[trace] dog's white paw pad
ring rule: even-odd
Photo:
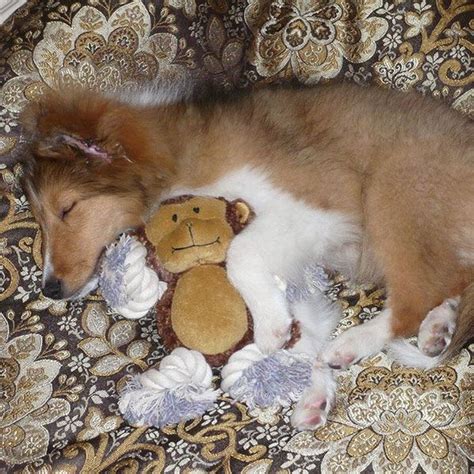
[[[322,360],[332,369],[344,369],[357,362],[362,358],[362,355],[357,354],[352,348],[356,346],[349,339],[347,344],[340,344],[347,339],[344,334],[328,345],[323,354]]]
[[[449,346],[452,338],[453,331],[448,324],[432,324],[429,329],[422,332],[420,332],[418,343],[420,350],[425,354],[432,357],[439,355]]]
[[[303,396],[295,408],[291,418],[291,423],[294,428],[302,431],[309,430],[313,430],[325,424],[330,407],[329,399],[324,396],[311,395]]]
[[[349,329],[328,344],[321,357],[323,362],[333,369],[344,369],[356,363],[366,356],[370,355],[372,346],[370,346],[365,342],[370,338],[371,332],[371,328],[369,324],[363,324]]]
[[[346,368],[350,365],[355,363],[359,360],[355,354],[349,353],[343,353],[337,352],[330,357],[327,363],[330,368],[338,370],[338,369],[342,369]]]
[[[457,308],[456,300],[446,300],[444,303],[430,311],[421,325],[418,336],[418,348],[425,354],[432,357],[439,355],[449,346],[456,326]]]

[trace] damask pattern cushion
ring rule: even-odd
[[[119,0],[45,1],[28,1],[0,31],[0,174],[10,190],[0,199],[0,472],[75,472],[353,472],[468,472],[473,460],[473,395],[472,346],[465,349],[447,365],[424,372],[398,366],[382,353],[340,373],[336,406],[327,425],[313,432],[296,433],[289,424],[290,409],[250,410],[222,395],[214,409],[198,419],[161,430],[126,425],[118,412],[117,393],[128,376],[158,362],[165,354],[158,337],[153,313],[138,321],[124,320],[107,308],[98,294],[67,304],[46,299],[40,293],[41,267],[41,235],[17,180],[22,170],[17,161],[23,151],[17,115],[24,105],[45,91],[69,83],[102,90],[133,88],[139,83],[159,80],[163,85],[186,81],[198,88],[237,89],[288,81],[312,85],[331,80],[346,80],[405,90],[412,89],[444,100],[462,112],[474,116],[473,67],[474,4],[468,0],[419,1],[347,0],[171,0],[155,1]],[[373,317],[383,304],[383,289],[352,286],[341,277],[333,281],[329,296],[339,300],[345,310],[339,331]]]

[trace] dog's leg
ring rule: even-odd
[[[319,291],[317,291],[307,299],[293,303],[290,309],[293,316],[299,324],[300,334],[300,338],[290,350],[296,353],[304,353],[313,357],[317,356],[328,342],[331,333],[334,329],[342,315],[341,310],[337,303],[332,302]]]
[[[440,305],[431,310],[421,324],[418,335],[418,346],[421,351],[427,355],[433,357],[439,355],[447,348],[451,341],[456,326],[456,322],[458,314],[458,309],[460,301],[460,297],[447,299]]]
[[[373,319],[365,323],[349,329],[328,344],[324,350],[322,356],[322,360],[332,368],[337,369],[344,368],[351,364],[356,362],[363,358],[380,352],[384,347],[392,338],[392,323],[391,321],[392,313],[391,309],[385,309]]]
[[[391,339],[398,337],[406,337],[414,334],[413,330],[419,326],[418,312],[405,310],[401,310],[399,305],[395,305],[392,309],[385,309],[377,316],[373,320],[350,329],[346,331],[329,344],[324,351],[322,358],[330,367],[337,369],[345,367],[363,358],[380,352]],[[456,326],[457,310],[460,298],[450,298],[429,312],[420,327],[419,333],[418,346],[426,355],[435,356],[443,352],[449,345]],[[402,318],[408,314],[413,315],[408,323]],[[393,316],[398,314],[398,320]]]
[[[312,377],[312,384],[304,392],[301,398],[294,408],[291,420],[291,425],[300,430],[311,430],[323,425],[326,423],[328,414],[334,403],[336,390],[336,383],[331,369],[322,366],[321,362],[317,362],[313,368]]]
[[[254,341],[263,353],[270,353],[282,347],[290,337],[290,330],[292,321],[284,293],[278,287],[275,278],[261,254],[256,241],[257,236],[251,231],[244,234],[238,235],[233,241],[228,251],[227,260],[227,271],[230,280],[241,294],[245,301],[252,315],[254,324]]]
[[[330,344],[324,354],[324,360],[333,366],[346,366],[361,358],[378,352],[392,339],[409,337],[418,334],[422,323],[430,311],[448,298],[460,294],[470,279],[465,267],[456,256],[454,240],[450,237],[456,235],[456,221],[455,214],[457,207],[440,199],[437,205],[433,205],[432,190],[438,189],[435,179],[438,173],[432,173],[423,180],[416,179],[417,175],[411,165],[423,159],[418,150],[414,153],[408,148],[405,155],[398,153],[396,157],[384,160],[368,181],[365,191],[365,228],[373,255],[382,271],[388,294],[387,308],[380,316],[365,324],[348,330]],[[436,326],[434,322],[439,309],[429,318],[421,335],[421,345],[425,344],[428,337],[425,332],[432,333]],[[447,219],[448,212],[453,214],[444,226],[450,228],[449,232],[438,232],[439,219]],[[441,337],[450,336],[452,325],[447,324]],[[431,342],[426,349],[434,355],[438,349]],[[440,177],[439,188],[447,191]],[[453,319],[452,313],[444,317]],[[397,179],[391,179],[396,171]],[[461,219],[464,230],[465,219]]]
[[[300,325],[301,337],[290,351],[298,353],[302,352],[316,358],[328,341],[330,335],[341,316],[341,311],[337,304],[328,300],[321,292],[317,291],[309,299],[294,303],[291,309],[294,316]],[[299,402],[295,406],[291,420],[293,427],[302,430],[309,430],[325,424],[329,412],[334,403],[336,385],[331,370],[323,366],[318,360],[313,368],[311,386],[306,389]]]

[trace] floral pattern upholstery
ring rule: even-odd
[[[0,175],[10,191],[0,197],[0,472],[31,473],[132,472],[352,472],[469,472],[473,458],[473,373],[470,361],[474,347],[467,347],[447,365],[424,372],[399,366],[382,353],[338,374],[339,387],[336,406],[327,425],[313,432],[298,433],[289,426],[290,409],[249,409],[223,395],[214,409],[198,419],[161,430],[124,424],[117,407],[117,394],[128,376],[158,362],[165,354],[156,331],[154,314],[137,321],[123,320],[106,307],[98,294],[67,304],[46,299],[40,294],[41,266],[41,235],[18,183],[21,167],[16,163],[23,150],[17,116],[24,105],[45,91],[68,83],[103,90],[134,88],[137,83],[157,80],[194,82],[199,87],[209,84],[218,89],[236,89],[288,81],[315,85],[323,81],[343,79],[429,94],[474,117],[473,69],[474,4],[468,0],[388,0],[80,0],[31,0],[0,28]],[[339,331],[373,317],[383,304],[383,289],[352,286],[340,277],[334,281],[328,296],[339,300],[345,312]]]

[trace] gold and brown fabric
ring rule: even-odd
[[[19,10],[0,30],[0,174],[11,191],[0,198],[0,472],[128,472],[287,472],[302,473],[417,472],[468,473],[473,460],[473,373],[470,361],[473,347],[465,349],[447,365],[424,372],[398,366],[383,353],[339,374],[337,404],[326,426],[313,432],[296,433],[289,424],[289,409],[252,410],[224,396],[204,417],[162,430],[130,426],[122,421],[117,405],[117,392],[126,377],[158,362],[165,355],[158,336],[154,313],[138,321],[124,320],[109,310],[98,295],[67,304],[44,299],[41,294],[41,235],[18,183],[21,137],[18,119],[19,110],[46,90],[77,83],[92,89],[109,90],[131,87],[159,78],[167,83],[184,80],[228,90],[292,81],[309,85],[331,80],[347,80],[404,90],[411,89],[442,99],[462,112],[474,115],[474,64],[473,60],[474,6],[471,0],[421,0],[417,2],[373,0],[167,0],[159,1],[117,0],[32,0]],[[373,317],[383,303],[383,290],[366,287],[353,287],[342,280],[335,281],[331,293],[345,308],[340,330]]]

